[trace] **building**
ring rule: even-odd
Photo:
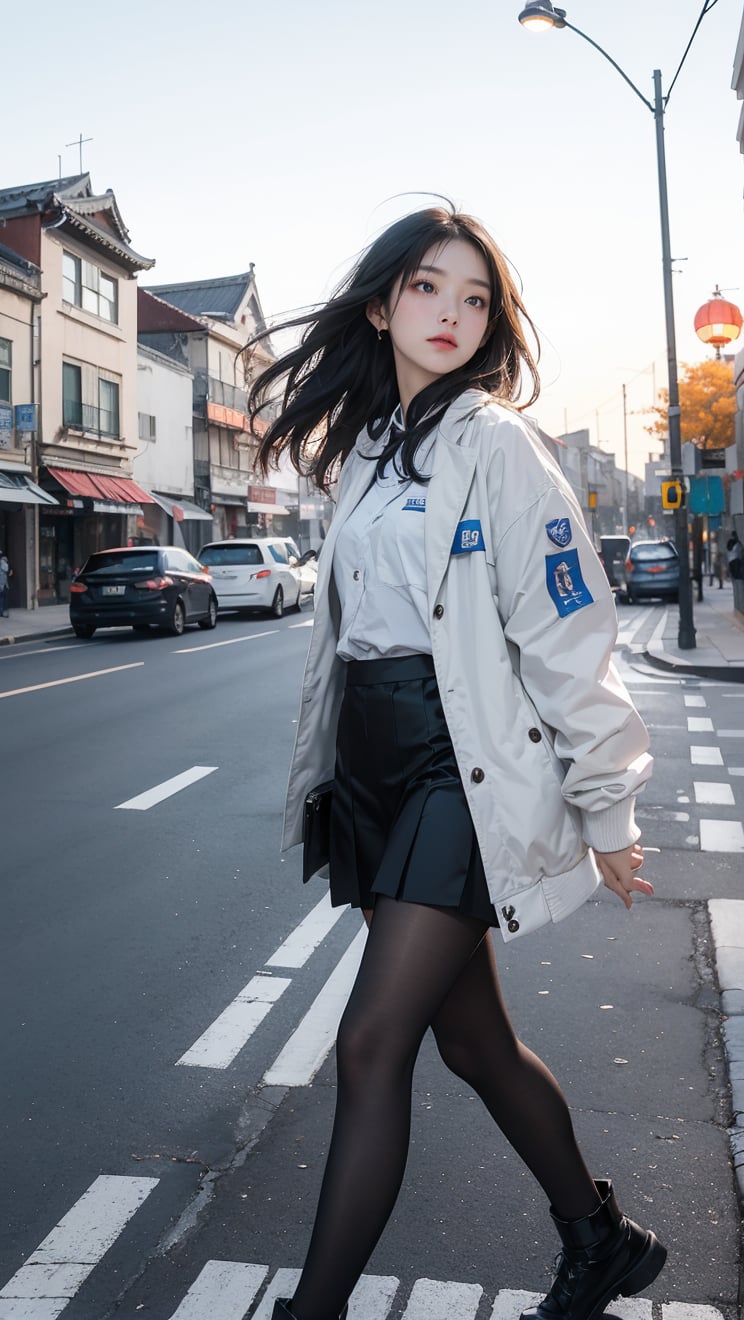
[[[138,519],[137,542],[145,544],[180,545],[195,554],[212,533],[212,513],[194,503],[193,410],[193,377],[189,368],[172,357],[140,344],[138,350],[138,449],[134,459],[134,474],[138,484],[152,496],[154,503],[143,505],[143,513]]]
[[[138,449],[136,277],[155,263],[133,250],[113,190],[95,195],[88,173],[76,176],[0,190],[0,218],[4,244],[39,271],[42,298],[38,305],[38,341],[34,359],[39,371],[33,399],[38,408],[33,467],[40,487],[57,502],[38,507],[39,561],[36,600],[41,604],[67,601],[72,572],[95,550],[125,543],[137,535],[137,521],[152,498],[133,481],[133,459]]]
[[[54,497],[44,493],[34,481],[34,442],[37,414],[38,377],[39,307],[44,296],[41,290],[41,272],[39,267],[0,243],[0,549],[6,553],[13,570],[8,601],[9,608],[27,608],[34,604],[38,555],[38,506],[57,506]]]
[[[214,537],[255,535],[270,532],[293,534],[298,508],[280,503],[276,488],[261,481],[254,473],[255,442],[249,432],[247,393],[251,377],[275,359],[267,339],[254,347],[249,355],[243,352],[248,339],[266,328],[252,263],[248,271],[237,275],[148,288],[140,293],[139,342],[187,365],[193,376],[193,425],[195,502],[214,515]]]

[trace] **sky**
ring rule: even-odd
[[[157,260],[144,285],[234,274],[254,264],[259,293],[267,319],[325,298],[358,252],[394,219],[442,194],[483,221],[512,262],[542,341],[542,395],[530,411],[551,434],[588,427],[593,442],[623,460],[622,385],[627,387],[629,468],[637,473],[658,446],[644,430],[656,390],[666,385],[666,354],[654,116],[601,55],[571,30],[535,33],[518,25],[519,0],[385,0],[247,1],[131,0],[125,8],[70,0],[64,7],[38,0],[30,45],[27,10],[9,5],[2,19],[5,50],[28,53],[3,62],[4,100],[15,108],[0,152],[0,188],[79,172],[78,135],[84,135],[83,166],[98,193],[112,187],[136,251]],[[742,15],[742,0],[719,0],[703,20],[666,110],[666,137],[678,361],[695,363],[710,354],[693,333],[693,314],[718,285],[744,307],[742,260],[744,162],[735,137],[741,107],[730,85]],[[568,20],[606,50],[647,98],[653,97],[653,70],[659,67],[667,90],[699,15],[703,0],[564,0]]]

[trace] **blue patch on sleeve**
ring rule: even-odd
[[[545,556],[547,589],[560,617],[565,617],[594,602],[593,598],[583,579],[577,549],[573,549],[562,553]]]
[[[414,511],[425,512],[426,508],[426,497],[410,497],[403,506],[403,511]]]
[[[479,520],[467,520],[458,524],[452,545],[451,554],[456,555],[478,551],[485,551],[485,546],[481,524]]]
[[[570,521],[568,517],[553,519],[545,525],[545,529],[550,540],[559,547],[566,547],[572,538],[572,531]]]

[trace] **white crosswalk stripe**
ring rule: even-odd
[[[170,1320],[202,1320],[206,1317],[217,1315],[223,1320],[243,1320],[247,1310],[257,1295],[269,1271],[267,1266],[244,1264],[240,1262],[209,1260]]]

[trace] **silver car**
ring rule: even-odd
[[[299,609],[302,590],[299,570],[290,563],[290,556],[285,537],[235,538],[207,543],[199,552],[199,562],[209,569],[220,610],[268,610],[275,618],[281,618],[286,608]]]

